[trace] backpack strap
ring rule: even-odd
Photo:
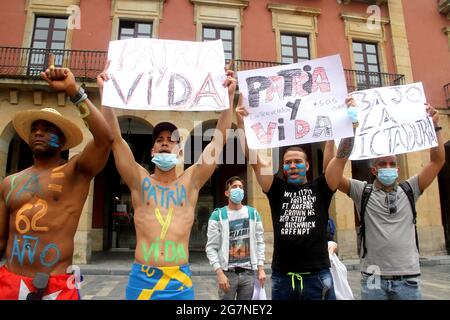
[[[365,235],[365,222],[364,220],[366,208],[371,194],[373,190],[373,185],[367,183],[364,187],[361,199],[360,218],[360,225],[361,243],[363,250],[362,258],[364,258],[367,252],[366,246]]]
[[[403,190],[407,196],[410,203],[413,215],[413,222],[415,230],[416,245],[419,252],[419,245],[417,229],[417,223],[416,225],[417,219],[417,213],[415,205],[414,193],[411,186],[407,181],[402,181],[399,185]]]

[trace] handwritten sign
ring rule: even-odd
[[[269,148],[314,142],[346,137],[353,135],[352,125],[346,113],[345,99],[347,95],[346,83],[341,61],[338,55],[327,57],[299,63],[274,67],[238,72],[239,87],[244,97],[244,102],[250,114],[244,120],[248,145],[251,149]]]
[[[109,45],[108,58],[111,62],[108,71],[111,80],[105,83],[102,99],[102,103],[107,106],[126,109],[153,110],[202,111],[227,109],[229,105],[227,88],[222,86],[225,79],[224,64],[225,62],[222,41],[196,42],[138,38],[125,40],[111,41]]]
[[[416,151],[426,149],[437,146],[437,141],[432,120],[426,113],[426,108],[424,104],[426,100],[422,83],[413,83],[408,85],[378,88],[354,92],[352,94],[359,108],[358,119],[360,124],[356,131],[354,148],[350,157],[351,160],[367,159]]]

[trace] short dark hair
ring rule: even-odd
[[[304,149],[298,146],[291,146],[286,149],[285,149],[283,153],[283,157],[282,157],[284,161],[284,158],[285,154],[289,151],[295,151],[302,152],[305,156],[305,161],[308,161],[308,157],[307,154]]]
[[[231,177],[226,181],[225,186],[225,190],[229,190],[227,189],[236,181],[240,181],[244,186],[244,181],[241,177],[237,176],[233,176]]]
[[[152,135],[152,145],[154,145],[159,135],[162,131],[168,131],[172,134],[171,138],[174,138],[177,143],[180,143],[180,137],[178,129],[175,125],[169,122],[160,122],[153,128]]]

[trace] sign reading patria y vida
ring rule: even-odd
[[[227,88],[222,86],[225,79],[224,66],[225,62],[222,41],[195,42],[153,39],[136,39],[111,41],[109,45],[108,58],[110,62],[108,73],[111,79],[105,83],[102,99],[102,103],[107,106],[126,109],[153,110],[200,111],[213,110],[223,110],[229,107]]]
[[[353,131],[351,122],[347,115],[345,100],[347,93],[346,83],[341,60],[338,55],[288,65],[238,72],[239,87],[244,97],[244,102],[249,113],[244,119],[247,140],[249,147],[253,149],[268,148],[330,140],[352,136]]]
[[[413,83],[408,85],[378,88],[354,92],[352,94],[359,108],[358,119],[360,124],[355,133],[355,143],[350,160],[366,159],[398,154],[427,149],[437,146],[437,140],[432,119],[426,114],[425,96],[422,83]]]

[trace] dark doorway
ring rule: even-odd
[[[194,224],[191,231],[189,246],[189,251],[200,251],[204,252],[207,239],[207,227],[209,218],[213,210],[227,204],[227,199],[224,194],[225,190],[225,184],[228,178],[232,176],[239,176],[246,180],[247,173],[246,168],[245,159],[242,154],[240,145],[237,138],[231,135],[224,147],[215,171],[211,177],[200,190],[196,208]],[[185,164],[185,169],[197,162],[202,152],[210,141],[209,138],[204,138],[206,130],[208,132],[216,126],[216,121],[209,121],[201,124],[201,129],[194,129],[186,143],[184,148]],[[247,184],[245,184],[245,192],[247,195]],[[194,136],[194,132],[198,134]]]
[[[447,253],[450,253],[450,201],[449,197],[450,193],[450,141],[445,144],[446,160],[445,164],[438,176],[439,191],[440,197],[440,201],[442,217],[442,221],[445,235],[446,247]]]
[[[103,229],[103,250],[117,249],[118,250],[134,250],[136,245],[136,237],[134,223],[134,212],[131,200],[131,195],[129,189],[119,174],[116,168],[112,152],[103,171],[96,176],[94,188],[94,202],[92,226],[95,229]],[[150,151],[152,145],[151,126],[142,119],[131,117],[120,117],[119,122],[123,138],[129,145],[137,162],[142,166],[151,172],[154,168],[151,158]]]

